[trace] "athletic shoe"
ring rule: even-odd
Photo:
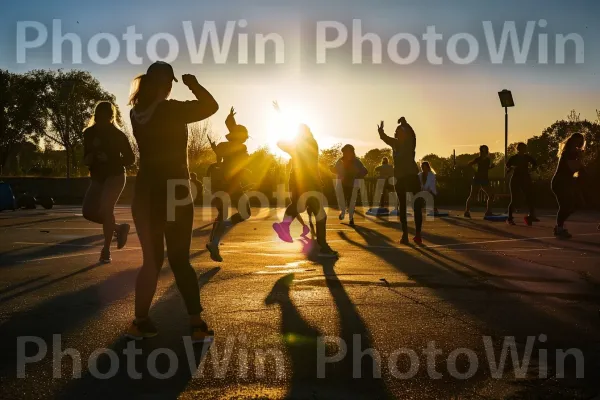
[[[508,225],[512,225],[513,226],[517,224],[515,223],[513,218],[510,218],[506,220],[506,222]]]
[[[117,247],[118,249],[122,249],[126,244],[128,239],[128,235],[130,230],[130,225],[125,223],[126,224],[121,224],[117,227],[116,231],[117,243]]]
[[[413,240],[417,245],[421,245],[422,243],[422,239],[420,235],[416,235],[413,239]]]
[[[211,259],[216,262],[222,262],[223,258],[221,257],[218,245],[209,242],[209,243],[206,244],[206,247],[210,254]]]
[[[110,250],[109,248],[103,248],[100,255],[99,261],[104,264],[111,263],[112,261]]]
[[[146,319],[139,321],[137,319],[133,321],[125,334],[125,337],[136,340],[141,340],[145,338],[150,338],[156,336],[158,333],[158,331],[150,319],[146,317]]]
[[[318,255],[320,257],[336,258],[339,257],[339,253],[327,245],[320,247],[320,249]]]
[[[465,211],[464,213],[464,217],[467,218],[471,218],[471,215],[469,211]]]
[[[281,223],[274,223],[272,226],[274,230],[282,241],[290,243],[293,243],[293,239],[290,233],[289,228],[289,224]]]
[[[568,231],[568,230],[562,227],[555,227],[554,230],[554,234],[557,238],[564,239],[568,239],[572,238],[572,236]]]
[[[343,209],[340,213],[338,218],[340,219],[338,220],[344,220],[346,211],[344,210]]]
[[[309,226],[305,225],[304,225],[302,229],[301,237],[306,237],[310,234],[311,230]]]
[[[533,225],[533,219],[531,217],[527,216],[524,217],[524,223],[525,221],[526,225],[531,226]]]
[[[408,235],[407,234],[403,234],[401,239],[400,242],[402,244],[406,245],[410,244],[408,237]]]
[[[354,220],[353,218],[349,220],[349,225],[351,226],[355,226]]]
[[[199,325],[191,327],[191,337],[192,343],[211,343],[214,339],[214,331],[208,328],[207,324],[204,322]]]

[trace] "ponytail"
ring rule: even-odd
[[[143,109],[150,105],[156,98],[158,91],[158,86],[155,80],[146,74],[143,74],[138,76],[132,81],[128,105],[134,107],[139,105]]]

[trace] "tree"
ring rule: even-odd
[[[212,133],[212,127],[209,120],[205,120],[200,122],[196,122],[188,126],[188,158],[190,165],[195,165],[212,156],[213,153],[208,140]]]
[[[393,164],[391,148],[384,148],[382,149],[372,149],[367,152],[361,159],[361,160],[369,172],[369,174],[373,175],[376,167],[380,165],[383,158],[387,157],[390,163]]]
[[[45,113],[39,100],[40,82],[31,74],[14,74],[0,69],[0,174],[11,153],[19,146],[25,143],[32,134],[44,131],[45,119]]]
[[[66,169],[67,179],[71,174],[71,166],[76,164],[74,157],[76,147],[82,144],[82,133],[93,113],[95,105],[100,101],[109,101],[115,104],[115,97],[103,89],[97,79],[92,76],[89,72],[76,70],[68,71],[49,71],[39,70],[31,73],[44,85],[41,94],[41,100],[48,116],[48,128],[43,132],[44,136],[52,142],[65,148],[66,154]],[[116,118],[121,121],[120,112]]]

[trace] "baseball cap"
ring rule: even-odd
[[[162,75],[171,78],[176,82],[179,82],[175,76],[173,68],[170,64],[162,61],[157,61],[150,65],[147,71],[146,75]]]

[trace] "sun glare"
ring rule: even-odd
[[[278,112],[272,108],[270,112],[267,130],[268,130],[268,147],[271,152],[276,155],[289,160],[289,155],[278,148],[277,143],[280,141],[293,141],[297,134],[299,125],[304,124],[308,125],[317,141],[319,141],[319,133],[320,126],[318,118],[300,107],[291,105],[287,107],[282,106],[281,111]]]

